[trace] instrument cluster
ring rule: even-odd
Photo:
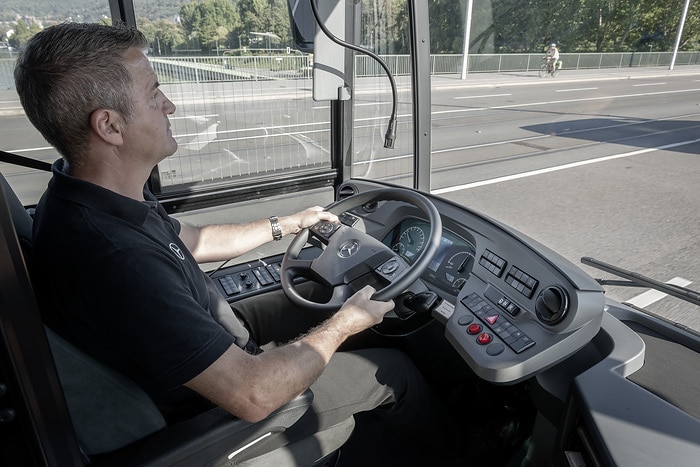
[[[456,296],[467,281],[474,265],[475,257],[475,249],[472,244],[444,228],[439,249],[432,260],[423,276],[423,280],[450,292]],[[407,218],[394,227],[382,240],[384,244],[391,247],[395,252],[403,257],[409,264],[413,264],[425,245],[426,240],[429,236],[431,228],[428,223],[416,218]]]

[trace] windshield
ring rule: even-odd
[[[165,92],[178,108],[170,120],[180,149],[155,169],[152,189],[163,199],[244,188],[256,193],[264,186],[286,180],[285,190],[332,185],[338,173],[413,187],[417,171],[427,170],[430,191],[520,230],[576,263],[585,255],[667,282],[697,288],[700,281],[699,205],[700,101],[700,2],[691,2],[685,23],[681,23],[683,5],[649,1],[622,3],[541,2],[444,0],[414,3],[426,7],[429,33],[413,39],[429,41],[429,63],[419,76],[430,82],[430,108],[417,107],[414,95],[410,1],[364,0],[346,12],[353,43],[378,55],[396,78],[398,125],[393,149],[383,147],[393,103],[390,83],[381,65],[363,53],[350,54],[339,92],[342,100],[314,99],[315,52],[295,39],[289,14],[295,2],[238,0],[171,1],[133,0],[137,24],[150,40],[149,55]],[[26,120],[13,87],[12,72],[17,51],[38,29],[60,21],[111,22],[108,0],[79,0],[49,3],[37,0],[4,0],[0,16],[0,149],[49,163],[60,156]],[[610,298],[629,301],[700,332],[698,308],[658,294],[642,295],[643,289],[608,287]],[[46,186],[49,174],[0,162],[0,169],[26,204],[35,204]],[[430,125],[415,136],[416,116],[428,113]],[[429,152],[417,160],[416,141],[429,137]],[[600,271],[583,266],[593,277],[610,277]],[[351,134],[349,142],[337,133]]]

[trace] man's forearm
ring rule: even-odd
[[[181,223],[181,229],[180,236],[188,247],[198,262],[224,261],[241,255],[250,251],[259,246],[275,239],[275,229],[268,218],[257,221],[241,224],[210,225],[199,227]],[[280,216],[277,220],[282,236],[299,232],[302,228],[311,226],[320,220],[326,220],[337,222],[337,217],[317,206],[289,216]]]
[[[198,228],[199,232],[192,252],[196,260],[201,263],[216,261],[223,261],[240,256],[267,242],[272,241],[272,230],[268,219],[243,224],[209,225]]]
[[[337,313],[323,323],[295,341],[254,356],[249,355],[234,345],[202,373],[189,381],[186,385],[240,418],[250,421],[260,420],[307,389],[316,380],[340,345],[350,336],[381,322],[383,317],[393,306],[393,302],[377,302],[369,299],[375,290],[370,287],[365,287],[349,299]]]

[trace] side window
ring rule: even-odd
[[[206,0],[199,2],[134,2],[138,26],[151,41],[150,57],[165,92],[178,108],[171,118],[173,133],[178,143],[178,151],[158,165],[158,178],[162,194],[203,189],[214,186],[252,183],[330,167],[329,107],[326,102],[313,102],[311,98],[311,76],[312,56],[294,48],[286,0],[261,2],[218,0]]]

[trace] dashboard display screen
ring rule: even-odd
[[[423,280],[449,291],[457,295],[469,276],[474,264],[475,250],[472,244],[444,228],[438,251],[431,260],[427,269],[423,275]],[[409,264],[413,264],[418,256],[422,251],[430,234],[431,228],[427,222],[413,218],[409,218],[404,220],[392,229],[382,241],[405,259]]]

